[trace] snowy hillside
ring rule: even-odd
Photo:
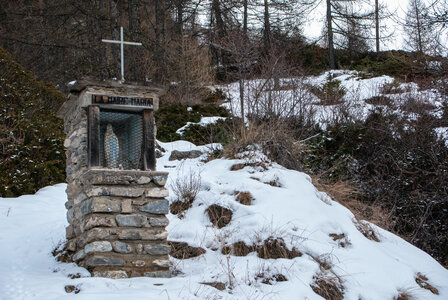
[[[351,212],[322,193],[317,191],[306,174],[286,169],[269,161],[255,149],[242,154],[238,160],[217,159],[206,162],[206,153],[197,159],[169,160],[172,151],[199,150],[205,152],[219,145],[197,147],[187,142],[159,143],[166,150],[158,161],[158,170],[170,171],[168,187],[173,187],[192,178],[200,183],[200,189],[190,209],[176,215],[170,214],[169,239],[204,249],[205,253],[188,259],[172,259],[174,276],[169,279],[145,278],[118,279],[91,278],[87,271],[72,264],[56,262],[51,252],[64,242],[66,221],[65,216],[65,183],[41,189],[37,194],[11,199],[0,199],[0,299],[232,299],[323,299],[312,290],[331,288],[328,282],[339,288],[345,299],[395,299],[399,296],[409,296],[413,299],[448,299],[448,272],[427,254],[398,237],[371,224],[356,220]],[[231,211],[231,222],[212,224],[207,212],[213,203]],[[259,258],[277,255],[269,251],[276,248],[288,258]],[[236,244],[246,250],[243,256],[236,256]],[[69,294],[63,289],[70,284],[76,290]],[[171,204],[178,200],[173,192],[169,195]],[[243,202],[240,194],[246,195]]]

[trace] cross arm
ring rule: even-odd
[[[114,40],[110,40],[102,39],[102,42],[112,43],[119,44],[132,45],[141,46],[142,44],[143,43],[136,42],[132,42],[122,41],[124,42]]]

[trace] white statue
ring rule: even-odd
[[[107,127],[104,140],[104,144],[106,163],[106,167],[111,168],[118,168],[119,156],[119,142],[117,137],[113,131],[113,126],[109,123]]]

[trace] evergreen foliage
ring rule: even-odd
[[[62,121],[56,117],[56,112],[64,100],[65,96],[50,84],[35,80],[31,73],[15,62],[10,54],[0,47],[0,193],[0,197],[12,197],[36,192],[39,188],[64,181],[65,177],[65,156],[63,146],[64,136],[62,130]]]

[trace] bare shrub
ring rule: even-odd
[[[216,204],[213,204],[206,209],[206,211],[212,224],[218,228],[221,228],[229,224],[232,218],[232,211],[229,209]]]
[[[170,205],[170,209],[171,213],[175,214],[179,214],[189,209],[196,198],[201,186],[201,177],[199,173],[194,172],[190,171],[186,176],[176,178],[176,180],[172,183],[170,187],[177,200]]]
[[[191,246],[184,242],[178,242],[168,241],[168,243],[171,247],[171,249],[170,256],[171,256],[177,259],[186,259],[199,256],[205,253],[206,252],[203,248]]]
[[[346,89],[340,86],[341,82],[338,80],[328,80],[322,87],[310,85],[306,86],[308,90],[318,98],[320,99],[320,105],[333,105],[340,104],[344,95],[347,93]]]
[[[379,92],[383,94],[397,94],[407,92],[402,88],[400,86],[401,83],[395,79],[392,82],[383,84],[379,89]]]
[[[380,105],[389,106],[389,107],[393,105],[393,101],[389,98],[385,96],[380,95],[378,96],[374,96],[369,98],[364,101],[367,103],[373,105]]]
[[[228,157],[234,157],[238,154],[247,150],[250,145],[259,145],[264,154],[265,154],[272,160],[288,168],[295,169],[298,167],[296,155],[300,152],[300,144],[294,143],[294,137],[290,128],[288,128],[286,120],[279,118],[264,120],[257,120],[253,119],[250,125],[246,128],[237,130],[234,132],[235,140],[226,145],[224,149],[224,155]],[[233,170],[244,167],[245,166],[240,165],[233,167]]]

